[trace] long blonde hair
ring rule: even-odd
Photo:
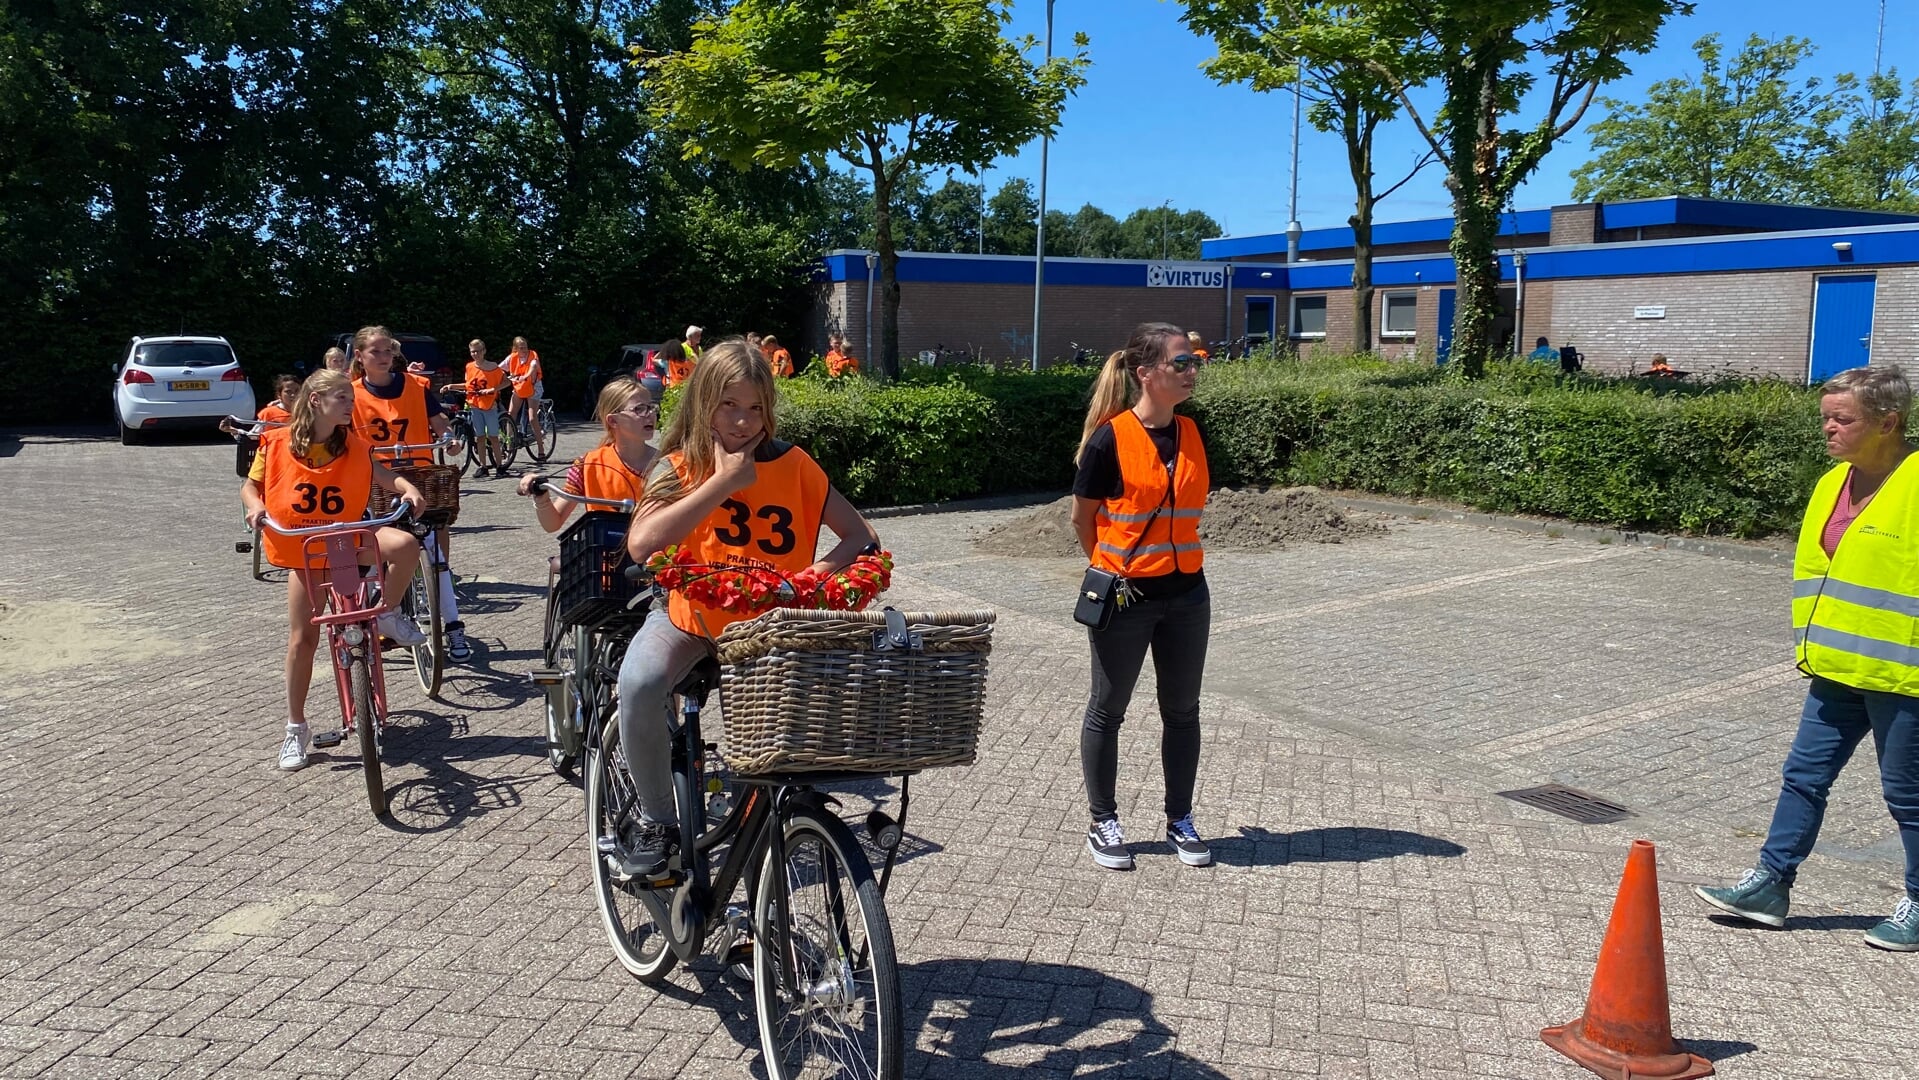
[[[1110,354],[1095,382],[1079,445],[1073,460],[1078,463],[1087,443],[1100,426],[1132,406],[1137,400],[1140,388],[1138,368],[1162,361],[1167,339],[1176,339],[1183,344],[1188,340],[1186,332],[1168,322],[1139,323],[1123,348]]]
[[[751,385],[763,404],[764,436],[768,441],[776,436],[777,383],[763,358],[753,355],[742,338],[734,337],[723,340],[702,354],[670,419],[660,445],[660,456],[679,452],[686,468],[687,484],[655,494],[655,488],[649,486],[647,502],[670,504],[711,477],[714,471],[712,416],[719,406],[727,386],[739,380]]]
[[[328,396],[341,390],[352,391],[352,380],[346,373],[331,369],[322,369],[312,374],[302,383],[294,401],[288,404],[290,415],[288,427],[290,449],[296,457],[305,458],[311,449],[316,427],[316,416],[312,401],[315,396]],[[350,425],[342,425],[335,428],[323,445],[335,457],[344,452]]]
[[[385,326],[377,325],[364,326],[356,332],[352,340],[353,350],[349,373],[353,380],[363,379],[366,370],[360,358],[361,351],[376,337],[385,337],[397,341]],[[397,369],[403,367],[403,357],[395,357],[394,364]]]
[[[635,398],[644,397],[650,399],[650,392],[646,386],[637,380],[624,376],[610,380],[604,387],[596,400],[594,418],[603,425],[602,439],[596,448],[612,445],[615,441],[612,429],[608,421],[611,415],[627,408]]]

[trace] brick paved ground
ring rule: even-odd
[[[1705,918],[1684,885],[1734,875],[1754,857],[1802,690],[1787,664],[1786,571],[1690,555],[1408,521],[1368,542],[1209,559],[1216,604],[1199,806],[1220,865],[1193,871],[1149,844],[1135,874],[1098,871],[1085,857],[1076,734],[1087,660],[1062,600],[1078,576],[1073,563],[978,558],[964,541],[1005,513],[886,519],[881,530],[899,557],[895,603],[1001,612],[981,764],[919,778],[911,827],[919,854],[900,865],[889,905],[907,977],[912,1076],[1579,1077],[1536,1034],[1579,1013],[1628,840],[1657,840],[1677,1032],[1729,1077],[1919,1077],[1919,958],[1869,951],[1858,935],[1894,903],[1899,849],[1866,759],[1840,784],[1823,848],[1805,868],[1788,933],[1735,929]],[[586,884],[579,791],[546,771],[539,708],[522,673],[535,662],[546,539],[502,481],[469,482],[454,557],[481,652],[435,705],[394,669],[393,822],[369,818],[351,743],[296,776],[277,773],[282,587],[251,582],[229,543],[239,535],[230,448],[209,442],[126,448],[98,439],[33,437],[0,448],[0,799],[0,1076],[760,1076],[750,1002],[705,962],[659,992],[629,980],[610,958]],[[1640,815],[1618,826],[1581,826],[1493,796],[1495,791],[1559,779],[1627,803]],[[1121,812],[1149,840],[1158,807],[1156,718],[1137,704],[1123,750]],[[332,716],[329,686],[318,683],[315,717]]]

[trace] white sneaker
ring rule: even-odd
[[[311,743],[310,728],[304,724],[297,725],[289,724],[286,728],[285,739],[281,748],[278,764],[282,771],[296,771],[308,765],[308,750]]]
[[[413,648],[426,643],[428,638],[418,627],[397,610],[389,610],[376,617],[376,629],[379,634],[403,648]]]

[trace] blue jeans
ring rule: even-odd
[[[1761,853],[1761,863],[1791,885],[1801,862],[1811,852],[1823,821],[1829,790],[1861,740],[1870,732],[1879,761],[1884,798],[1900,832],[1906,859],[1905,885],[1908,895],[1919,900],[1919,698],[1852,688],[1815,676],[1808,693],[1799,728],[1783,769],[1783,785],[1766,842]]]

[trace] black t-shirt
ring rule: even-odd
[[[1096,429],[1083,450],[1073,488],[1074,496],[1102,501],[1118,498],[1123,493],[1124,485],[1112,424],[1108,422]],[[1154,577],[1127,576],[1129,581],[1143,600],[1163,600],[1181,595],[1204,581],[1203,570],[1190,573],[1176,570]],[[1176,421],[1162,428],[1146,428],[1163,465],[1171,465],[1177,452],[1179,426]]]

